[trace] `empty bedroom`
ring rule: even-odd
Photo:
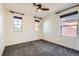
[[[0,3],[0,55],[3,56],[79,56],[79,3]]]

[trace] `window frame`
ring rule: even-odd
[[[13,20],[14,32],[22,32],[22,20],[23,18],[20,16],[13,16]],[[21,24],[15,24],[15,19],[20,20],[21,22]],[[20,25],[20,28],[19,28],[14,25]],[[18,30],[15,30],[16,29]],[[20,31],[20,29],[21,29],[21,30]]]
[[[79,17],[78,13],[76,14],[78,15],[77,22],[78,24],[76,25],[62,25],[61,22],[62,24],[61,17],[60,15],[60,22],[59,20],[60,24],[59,27],[60,25],[60,36],[61,36],[64,37],[62,36],[67,37],[74,37],[72,36],[67,36],[62,34],[62,30],[64,27],[75,26],[76,26],[77,30],[76,28],[76,37],[78,37],[78,29],[79,25],[78,25],[79,23]],[[77,11],[76,11],[75,12],[79,12]],[[70,15],[69,14],[69,16],[70,16]],[[62,18],[63,18],[63,17],[62,16]]]
[[[35,31],[38,32],[39,30],[39,23],[40,21],[39,20],[35,20]],[[36,25],[36,23],[37,23],[37,24]],[[37,30],[37,28],[38,28],[38,29]]]

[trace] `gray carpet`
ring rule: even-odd
[[[37,41],[33,41],[25,43],[18,44],[5,47],[5,49],[3,53],[3,56],[79,56],[79,52],[71,49],[60,46],[50,42],[42,40],[35,40]]]

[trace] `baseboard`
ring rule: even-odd
[[[43,39],[42,40],[48,41],[46,42],[52,43],[59,46],[69,49],[73,50],[77,52],[79,52],[78,50],[71,48],[70,48],[66,46],[61,45],[50,41]]]
[[[25,42],[15,44],[4,46],[6,47],[16,45],[24,43],[27,43],[40,40],[44,40],[42,39],[36,39],[38,40],[34,40]]]
[[[25,43],[27,43],[40,40],[43,40],[56,45],[69,49],[73,50],[77,52],[79,52],[79,51],[68,47],[62,45],[52,42],[49,41],[44,39],[37,39],[39,40],[35,40],[27,42],[22,42]],[[14,45],[9,45],[5,47],[16,45],[18,44],[12,44]],[[18,43],[21,44],[22,44],[22,43]]]
[[[5,48],[6,47],[3,47],[1,53],[0,51],[0,56],[2,56],[3,52]]]

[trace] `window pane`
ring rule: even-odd
[[[13,25],[18,28],[21,28],[21,25],[15,25],[17,24]]]
[[[21,24],[21,20],[19,19],[14,19],[14,24]]]
[[[16,28],[15,26],[15,31],[21,31],[23,29],[19,28]]]
[[[61,20],[61,25],[77,25],[78,23],[78,14],[74,15],[72,15],[67,17],[63,17]]]
[[[21,31],[22,29],[22,18],[23,17],[19,18],[17,16],[15,17],[14,18],[14,30],[17,31]]]
[[[62,27],[62,36],[66,36],[77,37],[77,26],[69,26],[65,27]]]
[[[68,16],[69,19],[78,19],[78,14],[76,14],[74,15]]]
[[[72,19],[74,20],[67,20],[62,22],[62,25],[77,25],[78,24],[78,20]]]
[[[39,23],[37,22],[35,22],[35,31],[38,31]]]

